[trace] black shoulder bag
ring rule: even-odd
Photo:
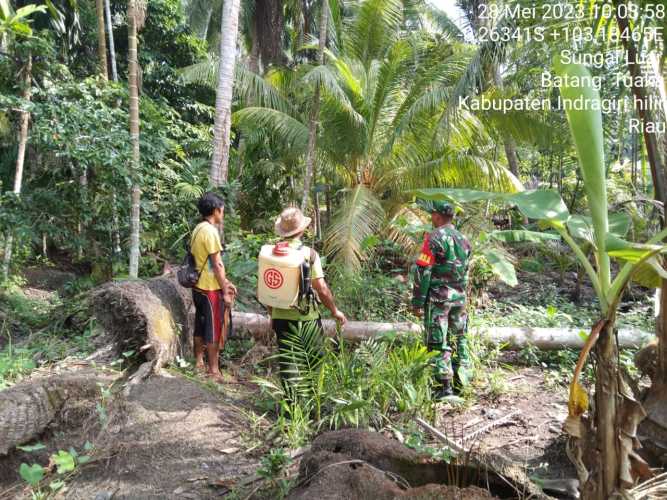
[[[204,267],[208,259],[205,260],[200,270],[197,269],[195,259],[192,253],[190,244],[186,244],[186,254],[181,266],[176,273],[179,284],[186,288],[194,288],[199,280]],[[192,237],[191,241],[193,241],[201,228]]]

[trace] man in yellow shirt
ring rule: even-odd
[[[221,258],[222,247],[218,227],[222,223],[224,214],[224,200],[214,193],[206,192],[198,202],[198,209],[203,219],[193,231],[191,239],[191,252],[194,257],[196,268],[200,272],[199,279],[193,290],[193,299],[196,311],[195,317],[194,346],[197,369],[204,371],[206,366],[204,360],[205,350],[208,358],[208,375],[217,381],[221,379],[219,368],[219,352],[225,341],[223,327],[226,308],[230,308],[236,292],[235,286],[226,278],[224,265]]]

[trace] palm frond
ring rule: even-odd
[[[260,75],[251,71],[241,63],[237,63],[235,67],[234,88],[235,95],[243,104],[268,107],[284,111],[289,111],[293,109],[292,105],[288,102],[272,84]],[[209,54],[205,60],[179,69],[180,79],[184,84],[197,84],[215,88],[217,84],[219,64],[219,57]]]
[[[321,86],[334,102],[343,110],[348,114],[353,123],[360,125],[364,123],[364,119],[353,107],[348,97],[340,86],[334,74],[329,66],[323,65],[314,68],[304,76],[304,81],[316,86]]]
[[[282,375],[286,383],[290,386],[301,396],[306,398],[312,395],[314,383],[319,375],[319,369],[323,359],[323,340],[320,329],[315,324],[303,323],[285,333],[284,346],[275,357],[280,362]]]
[[[350,190],[342,206],[339,210],[329,229],[325,244],[326,253],[332,256],[335,260],[343,263],[350,268],[358,268],[363,258],[363,242],[378,230],[384,219],[384,211],[380,202],[374,193],[366,187],[360,184]]]
[[[428,3],[422,7],[422,9],[426,18],[439,32],[453,39],[463,41],[464,37],[463,33],[456,23],[442,10]]]
[[[239,127],[248,129],[263,128],[267,130],[286,143],[286,147],[290,147],[300,151],[305,151],[308,141],[308,127],[297,119],[284,112],[270,108],[260,107],[247,107],[238,111],[233,114],[233,120]]]
[[[403,4],[401,0],[365,0],[359,6],[352,26],[346,31],[345,52],[351,53],[367,67],[374,60],[381,60],[387,47],[398,35],[403,18]]]

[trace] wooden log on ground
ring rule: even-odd
[[[97,345],[111,344],[115,346],[116,356],[125,351],[143,352],[146,358],[154,361],[154,370],[157,371],[174,360],[177,355],[186,356],[192,354],[192,334],[193,318],[191,292],[181,287],[172,275],[145,280],[132,280],[108,283],[92,291],[88,298],[89,302],[89,313],[97,319]]]
[[[514,327],[491,327],[493,328],[476,329],[477,334],[493,343],[500,344],[507,344],[508,348],[518,349],[532,344],[542,350],[555,350],[567,347],[572,348],[582,348],[586,338],[582,336],[580,332],[591,333],[583,329],[567,328]],[[652,333],[636,329],[630,329],[620,328],[618,334],[619,347],[626,348],[639,348],[647,343],[656,336]]]
[[[532,344],[542,350],[554,350],[568,347],[579,348],[583,346],[584,340],[580,335],[581,329],[565,328],[496,327],[491,328],[474,329],[473,333],[493,343],[500,344],[506,344],[508,348],[519,349]],[[343,338],[352,341],[358,341],[379,336],[391,332],[395,332],[399,334],[412,333],[422,333],[421,325],[409,322],[398,323],[365,322],[349,321],[342,332]],[[234,324],[237,333],[260,337],[270,331],[270,322],[268,316],[259,314],[235,312],[233,316]],[[620,329],[619,334],[619,342],[622,347],[640,347],[652,339],[654,335],[650,333],[638,330]],[[326,335],[333,336],[336,332],[336,323],[332,320],[323,320],[323,325]]]
[[[0,392],[0,455],[4,455],[15,446],[27,443],[41,434],[47,426],[54,421],[66,403],[82,399],[93,399],[99,392],[97,385],[98,379],[94,374],[68,376],[56,375],[51,377],[23,382]]]
[[[369,338],[392,332],[405,333],[421,333],[421,327],[417,324],[408,322],[400,323],[375,322],[350,321],[346,325],[342,332],[344,339],[352,341],[359,341]],[[255,338],[263,338],[267,333],[271,331],[269,315],[262,315],[253,313],[233,312],[233,319],[234,328],[238,335],[249,335]],[[337,327],[334,320],[325,319],[322,323],[326,336],[335,336]]]

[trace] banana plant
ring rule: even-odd
[[[571,382],[568,416],[563,430],[570,435],[571,458],[577,468],[583,498],[606,499],[631,486],[640,477],[650,474],[648,467],[635,452],[633,445],[637,425],[646,414],[622,378],[617,361],[618,352],[614,333],[616,312],[626,286],[632,279],[656,288],[667,273],[660,263],[667,248],[662,242],[667,236],[667,230],[662,231],[643,244],[628,241],[624,238],[629,228],[629,218],[625,213],[608,213],[602,120],[599,92],[590,85],[566,85],[560,89],[562,100],[569,103],[584,102],[582,109],[571,107],[565,109],[572,138],[577,154],[589,206],[589,214],[571,215],[557,192],[549,190],[535,190],[509,194],[457,189],[422,189],[415,192],[418,198],[446,200],[459,204],[487,200],[514,205],[526,218],[538,220],[541,227],[555,231],[570,247],[589,278],[598,299],[600,319],[593,328],[581,353]],[[594,346],[597,359],[594,410],[589,420],[581,418],[589,409],[588,395],[577,379],[589,353]],[[557,59],[553,68],[567,82],[590,83],[590,73],[583,65],[563,64]],[[620,270],[612,277],[611,258],[620,261]],[[593,262],[587,257],[586,246],[592,248]]]
[[[9,0],[0,0],[0,36],[4,36],[6,33],[18,36],[31,37],[33,32],[30,23],[30,16],[36,13],[42,13],[46,11],[46,7],[29,4],[14,11]]]

